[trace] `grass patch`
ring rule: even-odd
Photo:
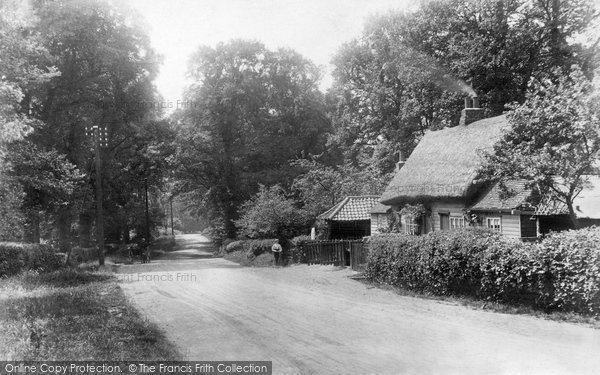
[[[248,257],[246,252],[242,251],[234,251],[234,252],[223,254],[224,259],[232,261],[239,264],[243,266],[258,267],[270,267],[274,265],[274,258],[273,254],[269,253],[264,253],[257,256],[252,256]]]
[[[416,298],[439,301],[446,303],[467,307],[476,310],[481,310],[498,313],[521,315],[527,315],[539,318],[553,321],[580,324],[596,329],[600,329],[600,317],[580,314],[571,312],[563,312],[559,311],[545,312],[527,305],[515,304],[510,304],[495,302],[490,302],[479,300],[473,297],[450,295],[439,295],[411,290],[392,286],[388,284],[374,282],[364,278],[353,278],[356,280],[365,284],[369,287],[392,291],[398,295]]]
[[[105,273],[97,273],[81,270],[66,269],[47,274],[26,273],[12,278],[0,280],[0,346],[0,360],[179,360],[183,358],[157,327],[143,318],[129,302],[111,274]]]

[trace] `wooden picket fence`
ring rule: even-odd
[[[302,250],[304,254],[306,263],[310,265],[314,264],[343,266],[351,266],[353,270],[362,271],[366,263],[366,250],[367,248],[362,240],[332,240],[328,241],[308,241],[301,244]]]

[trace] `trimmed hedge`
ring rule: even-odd
[[[37,244],[29,244],[5,242],[0,242],[0,277],[11,276],[25,270],[46,271],[54,271],[62,266],[61,257],[55,253],[49,245]]]
[[[523,303],[547,310],[562,310],[596,314],[600,313],[600,228],[588,228],[551,234],[539,243],[531,244],[505,238],[495,233],[478,229],[433,232],[423,236],[414,236],[387,234],[371,237],[370,252],[365,273],[366,277],[373,281],[426,292],[445,295],[452,294],[474,296],[480,298],[511,303]]]

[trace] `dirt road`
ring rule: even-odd
[[[118,275],[126,293],[147,317],[161,325],[169,337],[190,360],[273,360],[274,374],[589,374],[600,374],[600,331],[577,325],[547,321],[531,317],[480,311],[446,303],[397,295],[392,292],[369,287],[349,278],[354,272],[325,266],[295,266],[284,268],[242,268],[228,261],[212,258],[203,248],[210,244],[200,235],[186,235],[177,238],[181,248],[165,258],[146,265],[122,266]]]

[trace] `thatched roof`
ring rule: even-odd
[[[370,211],[373,206],[378,203],[380,197],[376,195],[367,195],[363,196],[350,196],[346,197],[341,201],[317,217],[319,220],[343,221],[351,221],[370,220]]]
[[[399,204],[416,200],[426,200],[446,198],[462,198],[466,197],[473,182],[477,177],[477,171],[482,162],[477,150],[490,150],[499,138],[503,130],[509,127],[505,115],[476,121],[466,126],[457,126],[427,133],[420,142],[402,168],[398,171],[382,196],[381,203],[388,205]]]
[[[518,209],[526,207],[527,208],[532,209],[531,203],[532,189],[527,187],[525,181],[511,181],[503,183],[507,190],[503,190],[499,184],[495,184],[490,188],[487,189],[481,197],[471,208],[472,210],[479,211],[504,211]]]

